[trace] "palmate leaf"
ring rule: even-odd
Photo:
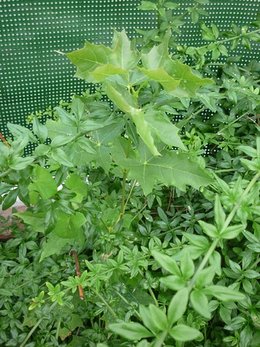
[[[120,32],[115,31],[113,39],[112,48],[107,47],[103,45],[95,44],[88,42],[86,42],[85,46],[81,49],[67,53],[66,55],[77,68],[76,76],[91,82],[98,83],[104,81],[108,78],[115,75],[128,74],[129,70],[133,68],[138,64],[139,58],[139,52],[131,48],[131,42],[128,38],[124,30]]]
[[[188,94],[186,96],[193,96],[200,87],[213,83],[211,79],[201,77],[194,73],[190,67],[186,65],[179,61],[171,59],[168,49],[168,37],[166,36],[163,42],[159,45],[154,47],[146,54],[142,54],[141,59],[147,75],[152,79],[156,80],[163,86],[166,91],[172,90],[174,94],[177,87]],[[161,81],[160,83],[159,76],[159,71],[161,71]],[[176,87],[173,89],[175,80]],[[161,70],[166,71],[163,74]]]
[[[111,53],[111,49],[103,45],[99,45],[93,44],[89,42],[86,42],[84,47],[80,49],[67,53],[66,55],[70,60],[77,68],[76,76],[83,79],[90,80],[90,72],[101,66],[109,63],[109,56]]]
[[[111,152],[114,160],[119,166],[128,171],[128,177],[137,180],[141,186],[145,194],[146,195],[151,193],[156,184],[162,184],[166,186],[174,186],[184,191],[187,184],[197,189],[201,186],[209,184],[212,180],[206,170],[202,169],[198,164],[189,158],[188,154],[184,153],[179,153],[172,151],[164,151],[160,157],[156,157],[149,153],[145,146],[141,144],[136,152],[135,158],[132,153],[131,157],[124,156],[124,152],[119,150],[121,144],[119,140],[114,145]]]

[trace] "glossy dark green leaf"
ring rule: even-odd
[[[18,189],[12,189],[12,191],[11,189],[7,195],[6,195],[4,199],[1,208],[2,206],[2,210],[5,210],[9,208],[16,202],[18,194]]]

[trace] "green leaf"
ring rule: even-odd
[[[149,305],[149,310],[151,318],[151,319],[158,330],[163,331],[167,329],[168,325],[166,314],[159,308],[152,304]]]
[[[33,130],[34,134],[38,136],[39,139],[43,142],[47,139],[48,135],[48,131],[46,126],[40,123],[41,122],[37,119],[39,118],[34,117],[33,122]]]
[[[156,323],[151,315],[150,309],[149,308],[142,305],[140,305],[139,310],[140,316],[144,325],[151,331],[152,331],[155,336],[160,330],[158,327],[157,323]]]
[[[257,150],[254,148],[249,146],[245,146],[241,145],[241,146],[236,147],[241,151],[248,155],[249,157],[256,158],[257,156]]]
[[[110,59],[111,63],[123,69],[128,70],[129,70],[137,66],[139,59],[139,54],[135,50],[131,48],[131,42],[128,38],[126,34],[125,30],[124,30],[120,32],[116,31],[114,33],[112,45],[112,53]]]
[[[105,81],[108,78],[114,75],[122,75],[127,74],[127,71],[117,66],[115,66],[111,64],[106,64],[96,68],[92,73],[91,71],[90,75],[92,78],[93,82],[98,83]]]
[[[184,191],[187,184],[190,185],[197,189],[202,186],[208,184],[212,181],[206,170],[201,168],[196,162],[189,158],[189,153],[177,153],[173,151],[163,151],[161,157],[156,157],[147,152],[143,145],[141,144],[135,158],[116,158],[116,163],[123,169],[125,169],[129,172],[127,177],[137,179],[143,190],[145,195],[151,193],[156,184],[162,184],[166,186],[174,186]]]
[[[5,210],[9,208],[16,202],[18,194],[18,189],[12,189],[12,191],[11,189],[7,195],[6,195],[4,199],[1,208],[2,206],[2,210]]]
[[[220,237],[223,239],[232,239],[237,237],[241,232],[245,230],[245,226],[241,224],[237,224],[239,225],[235,225],[227,227],[222,233],[221,231]]]
[[[160,278],[160,283],[166,287],[170,289],[178,291],[179,290],[180,290],[186,286],[187,282],[186,280],[179,276],[175,276],[169,275],[171,276],[168,276]]]
[[[168,39],[169,38],[165,37],[163,42],[157,46],[153,46],[151,50],[147,53],[141,55],[141,58],[143,66],[147,71],[151,70],[151,71],[160,69],[161,68],[165,69],[167,63],[171,61],[170,58],[168,50]]]
[[[9,165],[10,168],[17,171],[25,169],[27,167],[32,164],[35,158],[33,157],[24,157],[26,158],[19,157],[15,157],[17,156],[13,157],[10,164]]]
[[[22,219],[24,223],[32,227],[33,230],[37,232],[44,232],[45,230],[45,216],[43,212],[33,212],[26,210],[28,211],[14,213],[13,215],[18,217]]]
[[[141,324],[132,322],[128,323],[123,322],[121,323],[108,324],[110,325],[107,327],[115,333],[129,340],[137,341],[143,338],[149,337],[153,336],[153,334],[143,326]]]
[[[188,341],[189,341],[202,337],[202,334],[196,329],[182,324],[178,324],[180,325],[177,325],[170,330],[169,333],[175,340],[183,342]]]
[[[219,230],[221,230],[224,224],[226,217],[226,216],[220,201],[219,195],[216,195],[215,197],[214,214],[215,222],[218,229]]]
[[[187,279],[191,278],[194,273],[195,268],[192,260],[188,251],[186,252],[184,251],[182,255],[180,265],[181,263],[181,270],[183,277],[183,278]]]
[[[138,9],[146,11],[154,10],[158,9],[157,8],[156,4],[150,1],[142,1],[138,8]]]
[[[37,142],[37,139],[29,129],[25,127],[18,124],[7,123],[8,130],[10,131],[15,138],[28,139],[32,142]]]
[[[155,145],[154,140],[149,123],[146,121],[145,117],[145,113],[140,109],[136,109],[131,111],[131,116],[136,126],[137,133],[138,133],[150,151],[154,156],[156,156],[160,155],[159,151]]]
[[[67,159],[67,156],[65,152],[60,148],[53,148],[50,154],[50,157],[61,165],[63,165],[67,167],[71,167],[75,166]]]
[[[54,147],[63,145],[72,141],[73,139],[77,134],[77,128],[75,124],[74,125],[63,123],[65,122],[60,120],[56,121],[52,120],[47,120],[46,124],[48,131],[48,135],[52,141],[52,146]]]
[[[239,301],[244,299],[245,297],[243,294],[237,291],[230,288],[218,285],[213,285],[205,288],[203,291],[206,295],[211,295],[222,301]]]
[[[169,119],[164,113],[150,109],[149,109],[145,111],[144,118],[152,132],[152,135],[156,135],[161,141],[169,146],[173,146],[178,147],[182,149],[186,149],[182,142],[178,134],[179,130]]]
[[[59,255],[64,247],[68,244],[68,240],[64,238],[61,238],[57,235],[52,232],[52,233],[49,234],[47,239],[45,242],[42,247],[42,251],[40,259],[40,262],[44,259],[52,255]]]
[[[173,297],[169,305],[168,310],[168,315],[167,313],[169,325],[171,326],[181,318],[185,312],[187,307],[189,296],[189,292],[188,288],[183,288],[178,291]]]
[[[43,199],[48,199],[52,197],[56,194],[57,190],[57,185],[50,172],[46,169],[42,167],[38,166],[37,165],[34,169],[33,174],[33,181],[34,182],[29,185],[29,191],[34,191],[38,192]]]
[[[202,87],[214,83],[213,80],[207,78],[203,78],[196,74],[192,71],[191,67],[188,66],[177,60],[171,60],[171,61],[167,63],[167,66],[166,71],[174,78],[180,81],[179,87],[182,89],[189,94],[187,95],[193,96],[195,95],[197,90]]]
[[[219,236],[218,231],[216,227],[216,226],[213,225],[205,222],[203,221],[198,221],[204,233],[206,233],[209,237],[214,238],[218,238]]]
[[[191,303],[195,311],[196,311],[201,315],[207,319],[210,319],[211,315],[211,314],[208,308],[208,301],[207,297],[201,290],[195,289],[194,289],[191,294],[190,297]]]
[[[81,227],[85,224],[86,220],[85,216],[81,213],[76,211],[73,215],[69,215],[63,212],[59,211],[56,215],[56,222],[55,227],[52,231],[61,238],[72,239],[76,238],[80,238],[82,236],[82,232]]]
[[[93,44],[89,42],[86,42],[83,48],[67,53],[66,55],[70,60],[77,68],[76,76],[80,78],[85,79],[89,82],[93,82],[91,75],[90,77],[90,72],[94,71],[98,67],[109,63],[109,57],[111,53],[111,49],[103,45],[99,45]]]
[[[206,286],[212,283],[213,279],[215,275],[215,269],[213,264],[212,266],[205,268],[198,274],[196,281],[196,287],[201,288]]]
[[[163,68],[160,68],[152,70],[141,68],[140,71],[141,71],[150,79],[155,81],[161,84],[164,89],[169,92],[174,90],[179,86],[180,82],[180,81],[175,79],[168,74]]]
[[[113,85],[110,83],[106,83],[104,86],[106,94],[115,104],[120,110],[126,113],[131,114],[134,110],[135,112],[136,105],[133,98],[131,94],[123,88],[119,86],[115,85]]]
[[[65,182],[65,186],[77,194],[82,196],[86,196],[88,192],[88,188],[86,183],[82,181],[81,177],[75,173],[71,173],[67,178]]]
[[[155,259],[164,269],[172,274],[177,276],[181,276],[181,273],[179,268],[175,260],[167,255],[166,255],[154,250],[150,253],[152,253],[152,255]]]
[[[71,109],[74,114],[75,115],[77,120],[80,121],[83,117],[85,113],[85,105],[83,101],[78,97],[74,97],[71,104]]]

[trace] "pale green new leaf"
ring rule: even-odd
[[[127,71],[117,66],[115,66],[111,64],[105,64],[103,65],[98,67],[92,72],[90,72],[90,75],[95,83],[99,83],[112,76],[115,75],[127,74]]]
[[[202,87],[213,83],[213,80],[207,78],[203,78],[194,73],[190,67],[177,60],[170,60],[170,63],[168,60],[167,65],[167,67],[165,68],[169,75],[170,75],[174,78],[180,81],[179,87],[182,89],[186,92],[191,96],[195,95],[197,90]]]
[[[155,156],[161,155],[160,154],[154,142],[154,137],[153,137],[150,125],[146,120],[145,117],[145,113],[140,109],[134,109],[136,110],[132,110],[131,115],[132,119],[136,126],[137,133],[139,134],[143,141],[149,149],[151,153]]]
[[[173,290],[177,291],[182,289],[183,288],[187,285],[187,281],[181,277],[179,276],[169,275],[171,276],[168,276],[160,278],[160,283],[166,287]]]
[[[143,338],[150,337],[154,335],[142,325],[138,323],[133,322],[127,323],[124,322],[120,323],[109,324],[108,328],[115,333],[129,340],[133,340],[133,341],[142,339]]]
[[[115,104],[120,110],[126,113],[131,114],[136,108],[137,110],[137,106],[131,94],[124,88],[118,85],[113,85],[110,83],[106,83],[104,87],[107,95]]]
[[[24,157],[26,158],[20,157],[15,156],[13,157],[12,158],[10,164],[9,162],[9,167],[14,170],[18,170],[16,171],[22,170],[29,166],[31,164],[32,164],[35,158],[33,157]]]
[[[166,37],[162,43],[156,46],[153,46],[151,50],[147,53],[146,54],[142,54],[141,57],[143,67],[147,70],[155,70],[166,67],[166,63],[171,61],[168,50],[168,38]]]
[[[85,79],[90,82],[92,82],[92,78],[89,73],[93,71],[98,67],[109,63],[109,57],[111,53],[111,49],[103,45],[99,45],[93,44],[87,41],[83,48],[67,53],[66,55],[70,60],[77,68],[76,76],[80,78]]]
[[[199,221],[199,223],[204,233],[206,233],[209,237],[214,238],[220,237],[219,236],[218,231],[216,227],[216,226],[213,225],[205,222],[203,221]]]
[[[194,273],[195,268],[194,265],[193,260],[192,260],[188,251],[182,253],[181,262],[180,261],[181,266],[181,270],[183,277],[183,278],[187,279],[191,278]]]
[[[150,315],[153,322],[157,329],[158,329],[161,331],[163,331],[167,329],[168,325],[166,314],[159,308],[152,304],[150,304],[149,307]]]
[[[186,149],[180,138],[178,134],[179,130],[169,119],[163,112],[155,111],[151,109],[149,109],[145,111],[144,118],[152,132],[152,134],[157,136],[161,141],[169,146],[173,146],[178,147],[182,149]]]
[[[235,225],[227,227],[222,233],[221,231],[220,237],[223,239],[231,239],[236,238],[243,230],[244,232],[245,226],[242,224],[237,224],[239,225]]]
[[[225,213],[220,200],[219,195],[216,195],[215,198],[214,210],[214,214],[215,222],[219,230],[221,230],[224,224],[226,217]]]
[[[136,67],[137,64],[139,60],[139,53],[131,47],[131,42],[127,36],[125,30],[124,30],[120,32],[116,31],[114,33],[112,45],[112,53],[110,59],[111,63],[123,69],[128,70],[132,69],[132,68]]]
[[[189,292],[188,288],[185,287],[177,292],[173,297],[169,305],[168,310],[168,315],[167,313],[169,325],[171,326],[181,318],[185,312],[187,307],[189,296]]]
[[[180,82],[180,81],[175,79],[168,74],[163,68],[159,68],[155,70],[150,70],[142,68],[140,69],[146,76],[162,85],[163,88],[167,91],[172,91],[176,89],[179,86]]]
[[[151,315],[150,310],[149,308],[142,305],[140,305],[139,310],[140,316],[144,325],[151,331],[152,331],[155,336],[160,330],[154,320],[152,316]]]
[[[174,326],[169,332],[170,334],[175,340],[185,342],[185,341],[189,341],[202,337],[202,335],[199,330],[190,327],[182,324],[181,324]]]
[[[203,291],[206,295],[210,295],[214,296],[218,299],[222,301],[239,301],[244,299],[245,297],[243,294],[231,288],[226,287],[218,285],[213,285],[206,287]]]
[[[195,311],[197,311],[199,314],[208,319],[210,319],[211,315],[211,314],[208,308],[208,301],[207,297],[201,290],[195,289],[194,289],[191,294],[190,297],[191,303]]]
[[[173,258],[154,250],[150,253],[152,253],[152,255],[159,264],[167,271],[174,275],[181,276],[181,273],[179,268],[176,262]]]

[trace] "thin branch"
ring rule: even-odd
[[[73,257],[75,262],[76,274],[79,278],[81,275],[80,266],[79,264],[78,255],[76,251],[72,249],[71,254]],[[85,298],[84,291],[81,285],[79,285],[78,288],[79,296],[81,300],[84,300]]]

